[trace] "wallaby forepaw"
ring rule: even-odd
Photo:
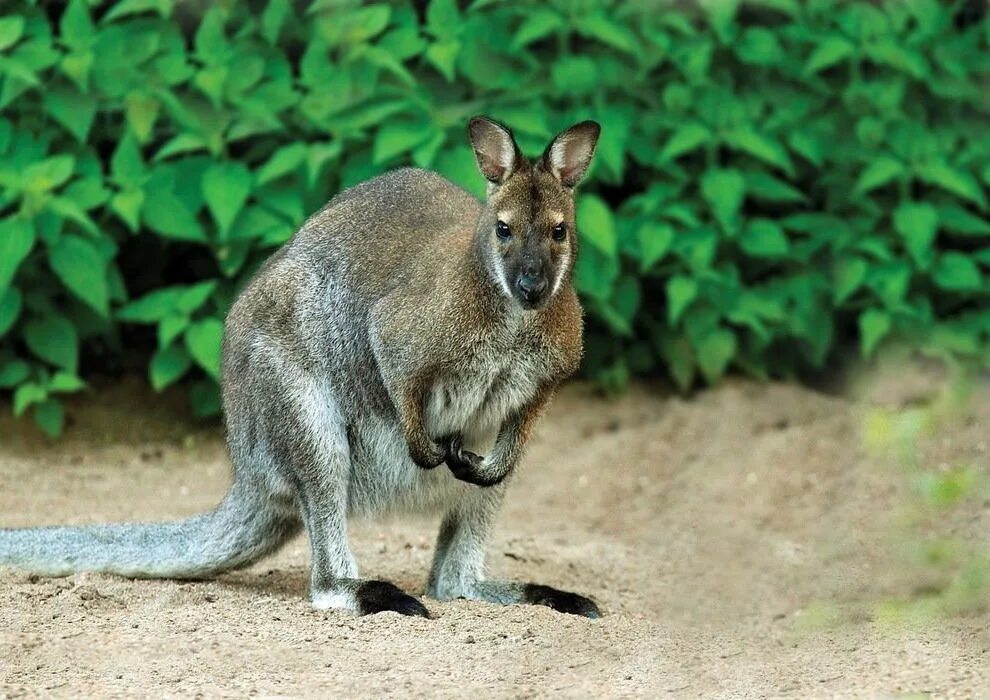
[[[365,615],[388,611],[396,612],[403,615],[412,616],[430,617],[429,611],[420,601],[404,592],[393,584],[385,581],[372,580],[362,583],[355,592],[359,613]]]
[[[484,458],[476,453],[463,449],[461,436],[452,436],[442,440],[446,447],[446,462],[451,472],[457,479],[479,486],[486,487],[495,485],[502,481],[503,475],[492,477],[484,474],[485,470]]]
[[[535,584],[527,584],[524,588],[524,598],[527,603],[546,606],[560,612],[592,618],[598,618],[602,616],[598,606],[589,598],[575,593],[564,591],[543,585]]]
[[[419,450],[410,449],[410,456],[415,464],[421,469],[430,470],[445,462],[447,455],[445,448],[439,445],[430,443],[429,449]]]

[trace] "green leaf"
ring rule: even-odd
[[[120,0],[110,7],[108,12],[103,18],[104,23],[122,17],[152,11],[156,12],[162,17],[168,16],[174,4],[174,0]]]
[[[186,374],[192,364],[192,359],[182,346],[170,346],[159,350],[154,353],[149,366],[149,377],[154,390],[160,391],[172,384]]]
[[[90,15],[86,0],[71,0],[62,14],[59,25],[61,39],[69,46],[75,48],[86,48],[91,44],[96,34],[96,30]]]
[[[793,174],[793,165],[785,149],[775,140],[748,127],[744,127],[724,132],[723,137],[725,143],[731,147],[749,154],[758,159],[782,169],[789,174]]]
[[[164,237],[197,242],[205,242],[207,238],[203,229],[196,217],[188,210],[183,202],[171,192],[165,189],[151,188],[146,194],[145,202],[141,210],[142,216],[146,224],[152,229]]]
[[[147,170],[138,145],[133,135],[129,133],[123,136],[114,151],[110,163],[110,168],[114,181],[121,185],[140,185],[145,181]]]
[[[888,183],[906,173],[905,166],[899,161],[888,156],[880,156],[869,164],[861,174],[855,187],[855,192],[864,193]]]
[[[669,224],[658,222],[648,222],[637,228],[637,237],[639,245],[639,254],[640,270],[645,272],[651,268],[666,255],[674,239],[674,228]]]
[[[560,14],[547,7],[536,6],[526,13],[522,22],[516,31],[512,44],[515,49],[520,49],[533,42],[544,38],[564,26],[564,21]]]
[[[983,286],[983,277],[976,263],[966,255],[956,252],[948,252],[939,257],[938,261],[933,271],[933,280],[940,288],[953,291],[977,291]]]
[[[970,173],[954,168],[943,162],[935,162],[921,166],[916,169],[918,177],[927,183],[935,185],[974,203],[982,209],[987,208],[987,200],[978,182]]]
[[[183,333],[190,323],[190,318],[184,314],[174,313],[166,316],[159,322],[157,331],[158,343],[158,348],[163,348],[167,347],[177,338]]]
[[[932,248],[936,235],[939,223],[937,210],[930,203],[905,201],[898,205],[893,214],[893,222],[895,230],[901,235],[904,240],[906,248],[920,269],[927,269],[933,260],[934,252]]]
[[[207,169],[203,176],[202,185],[203,196],[209,209],[217,222],[221,235],[226,234],[237,215],[246,203],[252,188],[252,175],[241,162],[225,162],[216,164]]]
[[[30,376],[30,368],[27,363],[21,360],[11,360],[0,365],[0,388],[9,389],[25,381]]]
[[[306,161],[308,153],[307,144],[300,142],[296,142],[277,149],[272,155],[256,172],[255,176],[258,184],[261,185],[277,179],[297,169]]]
[[[54,393],[71,393],[79,391],[86,387],[85,382],[74,374],[63,372],[56,372],[47,385],[47,391]]]
[[[673,326],[698,295],[699,287],[695,279],[688,277],[677,275],[668,280],[666,285],[668,318],[669,324]]]
[[[666,361],[669,372],[680,390],[685,391],[689,389],[694,382],[696,367],[695,355],[687,338],[679,336],[675,338],[662,337],[659,342],[662,354]]]
[[[216,318],[209,318],[191,324],[185,333],[185,344],[189,353],[199,366],[203,368],[213,379],[218,379],[220,371],[220,355],[223,333],[223,323]]]
[[[44,99],[46,112],[63,126],[81,143],[85,142],[95,117],[97,109],[96,100],[91,96],[83,94],[72,88],[54,88],[46,91]]]
[[[707,381],[712,384],[723,375],[729,363],[737,352],[737,341],[735,335],[730,329],[718,328],[702,338],[696,349],[698,364]]]
[[[585,195],[580,198],[577,208],[577,217],[580,238],[594,246],[606,256],[613,257],[617,256],[617,233],[612,213],[605,202],[595,195]]]
[[[784,53],[775,33],[763,27],[750,27],[744,31],[736,48],[736,52],[744,63],[762,66],[769,66],[782,63],[785,57]]]
[[[30,165],[24,170],[23,179],[25,186],[25,190],[38,193],[46,192],[55,189],[66,182],[72,176],[75,165],[75,158],[69,155],[61,155],[48,158]]]
[[[689,123],[678,127],[667,141],[661,150],[658,162],[662,163],[694,150],[708,143],[712,138],[712,132],[706,127],[697,123]]]
[[[36,424],[41,428],[43,432],[51,438],[56,438],[61,435],[64,425],[64,409],[60,401],[56,399],[48,399],[36,405],[33,415]]]
[[[182,291],[179,295],[175,305],[177,310],[186,314],[190,314],[200,308],[211,296],[218,286],[217,280],[208,280],[191,286]]]
[[[739,240],[740,246],[747,254],[757,257],[779,257],[787,254],[790,247],[788,239],[779,225],[770,219],[759,218],[751,221],[747,224],[742,235]]]
[[[729,232],[735,231],[738,225],[738,217],[745,195],[745,180],[739,171],[732,169],[724,169],[710,168],[701,177],[701,189],[703,197],[707,201],[715,219]]]
[[[853,54],[855,47],[847,40],[838,36],[830,36],[819,42],[805,64],[804,72],[809,75],[814,74],[832,66]]]
[[[23,36],[25,25],[25,20],[23,16],[11,14],[5,17],[0,17],[0,51],[4,50],[13,45]]]
[[[0,220],[0,293],[5,292],[21,263],[25,259],[32,249],[35,241],[35,232],[31,221],[25,217],[15,216]]]
[[[446,39],[430,44],[425,53],[425,58],[441,73],[448,82],[452,82],[455,77],[455,71],[456,61],[460,53],[461,47],[461,41],[454,39]]]
[[[109,312],[109,292],[106,274],[106,262],[92,243],[81,237],[73,235],[63,235],[56,244],[49,249],[48,258],[50,266],[66,287],[90,307],[103,317],[107,317]]]
[[[76,373],[78,357],[78,336],[75,328],[71,322],[61,315],[52,315],[28,322],[24,329],[24,340],[30,350],[38,357],[54,365],[72,373]]]
[[[133,91],[125,99],[125,114],[131,131],[140,143],[145,143],[151,138],[155,122],[157,121],[161,106],[160,101],[154,97],[141,91]]]
[[[185,291],[183,287],[166,287],[152,291],[140,298],[130,302],[119,309],[116,314],[118,319],[131,322],[142,323],[157,323],[171,314],[177,309],[179,300]]]
[[[47,399],[47,393],[43,387],[32,382],[19,385],[13,393],[13,412],[16,417],[21,416],[31,406],[39,403]]]
[[[12,287],[0,294],[0,339],[7,333],[17,320],[20,315],[22,307],[22,296],[18,289]]]
[[[746,193],[756,199],[774,202],[803,202],[807,200],[803,193],[788,183],[772,175],[761,170],[750,170],[743,173],[745,184]]]
[[[974,215],[962,207],[952,204],[937,207],[939,220],[943,228],[950,232],[963,235],[984,236],[990,234],[990,222],[985,218]]]
[[[127,189],[114,195],[110,201],[110,207],[113,212],[116,213],[132,232],[136,232],[140,224],[140,212],[145,200],[145,193],[138,189]]]
[[[870,357],[878,344],[891,330],[892,322],[889,314],[882,310],[870,308],[859,315],[860,346],[862,357]]]
[[[286,18],[292,14],[292,7],[289,0],[269,0],[269,1],[261,17],[262,35],[269,44],[276,44],[277,42]]]
[[[636,55],[640,52],[640,43],[635,34],[626,26],[602,14],[578,16],[575,21],[575,28],[582,34],[592,40],[601,42],[621,51]]]
[[[868,265],[862,258],[854,257],[840,259],[836,264],[833,289],[833,297],[836,303],[840,304],[850,297],[853,293],[861,287],[866,278]]]
[[[377,132],[373,149],[373,163],[378,164],[386,162],[399,155],[409,151],[426,140],[431,136],[431,130],[419,122],[392,121],[381,127]]]

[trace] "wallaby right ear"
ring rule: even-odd
[[[494,121],[484,117],[475,117],[470,120],[468,128],[469,137],[475,153],[480,170],[489,182],[496,184],[503,184],[520,164],[522,157],[510,129]]]

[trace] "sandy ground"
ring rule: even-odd
[[[492,574],[554,585],[592,595],[607,612],[600,621],[564,616],[543,608],[425,600],[436,619],[413,619],[387,613],[362,618],[310,610],[305,599],[308,555],[305,539],[296,539],[277,555],[247,570],[210,582],[131,581],[93,573],[48,581],[12,571],[0,572],[0,696],[246,696],[374,697],[378,696],[573,697],[899,697],[920,692],[939,697],[990,697],[990,616],[985,609],[908,624],[878,617],[883,602],[931,591],[931,576],[904,563],[911,501],[905,474],[866,451],[861,437],[871,409],[924,405],[938,384],[929,373],[910,370],[878,384],[865,398],[840,398],[789,385],[733,381],[685,400],[659,387],[639,388],[613,402],[578,384],[567,387],[553,405],[512,488],[488,557]],[[51,445],[5,415],[0,420],[0,525],[11,526],[187,516],[217,503],[229,480],[219,431],[187,422],[175,396],[156,397],[133,384],[109,388],[70,405],[73,423],[62,441]],[[362,572],[391,579],[411,592],[422,593],[437,521],[356,523],[351,533]],[[990,390],[955,422],[929,438],[920,449],[935,469],[964,461],[986,476],[990,435]],[[990,497],[980,497],[938,518],[937,528],[964,542],[990,540]]]

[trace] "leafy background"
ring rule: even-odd
[[[583,247],[575,278],[589,314],[585,372],[614,389],[638,373],[665,373],[685,389],[735,370],[758,376],[802,376],[837,360],[850,348],[868,356],[882,343],[902,338],[938,355],[990,364],[990,128],[990,27],[983,2],[788,0],[674,2],[562,0],[538,3],[440,0],[370,4],[335,0],[184,4],[164,0],[71,1],[67,3],[5,2],[0,36],[0,388],[12,392],[14,413],[30,413],[43,430],[57,436],[65,419],[58,396],[86,388],[85,377],[140,368],[158,390],[182,380],[197,415],[215,414],[223,313],[252,271],[334,192],[388,168],[410,163],[437,170],[476,193],[484,190],[463,132],[468,116],[485,112],[512,125],[524,150],[535,155],[555,132],[577,119],[595,118],[605,126],[596,164],[578,204]]]

